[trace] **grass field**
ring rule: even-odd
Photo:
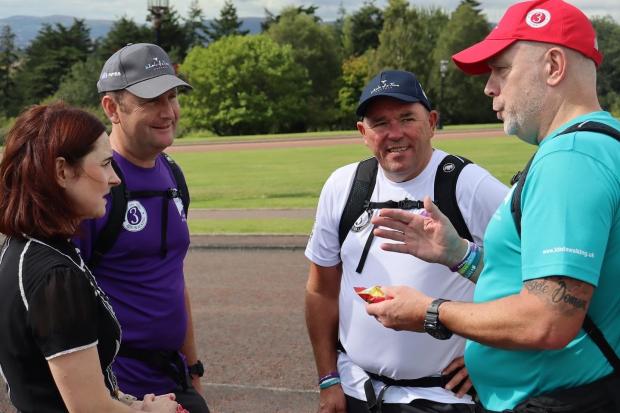
[[[318,147],[190,153],[176,153],[175,158],[183,168],[192,194],[192,208],[315,208],[323,183],[331,172],[340,166],[368,157],[369,151],[361,144]],[[446,140],[435,140],[435,146],[448,152],[464,156],[489,170],[504,183],[508,183],[513,174],[526,163],[534,148],[515,138],[499,137],[493,138]],[[195,233],[308,233],[312,223],[308,220],[270,220],[249,219],[245,220],[190,220],[190,230]]]
[[[191,234],[309,234],[313,224],[313,219],[292,219],[288,218],[276,219],[222,219],[218,220],[208,219],[196,219],[192,220],[190,215],[189,225]]]

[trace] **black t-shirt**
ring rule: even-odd
[[[72,243],[67,240],[49,240],[43,241],[13,237],[6,240],[0,252],[0,371],[8,384],[10,399],[18,410],[25,413],[32,412],[42,413],[67,411],[49,369],[48,360],[62,355],[96,346],[98,351],[105,382],[112,396],[118,389],[111,367],[120,342],[120,327],[104,293],[100,289]]]

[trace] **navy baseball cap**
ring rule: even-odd
[[[178,87],[192,87],[178,77],[169,57],[163,49],[157,45],[146,43],[137,44],[129,44],[116,52],[106,61],[101,72],[97,87],[99,93],[121,90],[127,90],[140,98],[151,99],[161,95],[171,89]]]
[[[356,111],[356,115],[360,117],[364,116],[368,105],[372,99],[381,96],[391,97],[405,102],[412,103],[418,102],[425,106],[431,112],[431,104],[421,85],[413,73],[399,70],[387,70],[380,73],[372,79],[369,82],[362,91]]]

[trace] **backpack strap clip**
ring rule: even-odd
[[[178,189],[174,188],[170,188],[166,191],[166,195],[168,199],[179,198],[181,197],[180,191]]]

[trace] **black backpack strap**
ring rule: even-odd
[[[620,359],[611,346],[605,338],[602,332],[596,325],[587,313],[582,327],[589,336],[601,351],[612,367],[617,375],[620,375]],[[521,220],[522,216],[521,205],[521,199],[524,183],[535,155],[535,153],[527,164],[522,172],[518,172],[513,179],[517,184],[513,192],[511,203],[511,211],[513,218],[519,237],[521,237]],[[594,132],[610,136],[620,142],[620,131],[607,125],[597,122],[591,121],[587,121],[582,123],[573,125],[555,136],[576,132]]]
[[[522,171],[518,172],[513,178],[511,184],[516,182],[516,186],[511,199],[511,211],[518,235],[521,236],[521,196],[526,177],[529,171],[531,165],[536,153],[534,153]]]
[[[601,330],[596,325],[587,313],[582,327],[592,340],[599,348],[613,368],[615,372],[615,374],[620,375],[620,359],[611,346],[605,338]]]
[[[185,391],[188,388],[187,375],[185,363],[177,351],[156,350],[146,349],[137,349],[129,346],[125,343],[121,343],[118,351],[117,356],[135,359],[140,361],[159,371],[181,386]]]
[[[112,159],[112,165],[116,173],[122,181],[119,185],[111,188],[111,207],[107,221],[94,242],[92,253],[88,264],[89,268],[94,269],[100,262],[104,254],[110,250],[116,241],[122,229],[128,202],[129,199],[138,198],[159,197],[163,198],[161,254],[163,258],[167,253],[167,229],[168,201],[176,197],[181,199],[186,217],[188,213],[190,198],[185,178],[178,164],[167,153],[162,153],[163,158],[169,166],[174,179],[176,183],[177,189],[171,189],[164,191],[127,191],[123,174],[120,168],[116,162]]]
[[[120,184],[111,188],[110,192],[111,198],[111,206],[107,221],[99,233],[97,238],[94,242],[88,266],[92,270],[99,264],[104,254],[110,250],[116,241],[122,229],[122,225],[124,221],[128,200],[125,182],[123,174],[120,168],[116,162],[112,159],[111,163],[115,172],[120,179]]]
[[[620,141],[620,131],[608,125],[601,123],[593,121],[587,121],[582,123],[573,125],[565,130],[558,134],[559,135],[582,131],[589,132],[593,132],[602,134],[610,136],[619,141]]]
[[[457,202],[456,193],[456,189],[458,178],[464,167],[472,162],[465,158],[448,154],[440,163],[437,169],[434,186],[434,194],[435,202],[444,215],[448,217],[460,236],[473,242],[473,238],[465,222]]]
[[[341,246],[344,242],[351,228],[364,210],[372,195],[375,185],[378,166],[378,160],[373,157],[360,162],[357,167],[352,185],[347,202],[345,206],[340,220],[339,231],[339,242]]]
[[[179,195],[182,201],[186,217],[188,216],[188,212],[190,201],[190,196],[186,181],[183,173],[181,169],[178,164],[174,161],[172,157],[166,153],[162,153],[163,157],[167,162],[171,170],[177,186],[177,190],[179,191]]]
[[[521,199],[524,183],[532,162],[536,153],[535,153],[525,167],[523,171],[517,173],[512,179],[511,184],[517,183],[511,201],[511,213],[520,238],[521,235],[521,220],[522,216],[521,205]],[[592,121],[587,121],[582,123],[573,125],[561,132],[555,136],[576,132],[594,132],[610,136],[620,142],[620,131],[605,124]]]

